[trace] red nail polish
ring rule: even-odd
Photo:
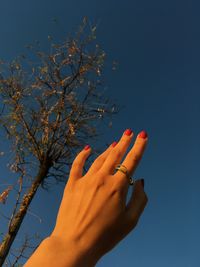
[[[115,147],[116,146],[118,142],[116,142],[116,141],[112,143],[112,147]]]
[[[145,137],[146,139],[148,135],[147,134],[144,130],[140,132],[138,136],[141,138],[145,139]]]
[[[87,145],[84,147],[84,150],[88,150],[90,147],[91,146]]]
[[[144,179],[141,179],[141,182],[144,189]]]
[[[132,134],[132,130],[130,129],[126,129],[124,133],[125,135],[130,136]]]

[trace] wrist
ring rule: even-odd
[[[94,267],[99,259],[93,251],[88,249],[87,246],[82,245],[80,241],[81,240],[74,239],[66,240],[66,238],[63,238],[56,236],[51,235],[48,240],[49,244],[49,249],[51,246],[51,251],[56,245],[57,249],[57,255],[61,255],[60,256],[58,256],[63,258],[64,265],[63,265],[61,266],[67,267]],[[58,266],[60,267],[59,263],[56,267]]]
[[[47,237],[42,241],[38,247],[31,256],[27,262],[26,261],[25,267],[34,267],[36,266],[53,267],[55,266],[64,267],[68,266],[65,264],[65,257],[63,257],[63,252],[60,248],[58,244],[58,242],[56,242],[49,237]]]
[[[58,267],[56,266],[63,267],[94,267],[98,260],[91,252],[87,252],[80,248],[80,244],[74,241],[69,240],[71,241],[61,240],[59,237],[51,236],[43,240],[42,242],[33,254],[26,263],[25,267],[33,267],[37,266],[50,267]]]

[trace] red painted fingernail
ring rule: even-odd
[[[112,143],[112,147],[115,147],[116,146],[118,142],[116,142],[116,141]]]
[[[147,134],[144,130],[140,132],[138,136],[141,138],[145,139],[148,135]]]
[[[126,129],[124,133],[125,135],[130,136],[132,134],[132,130],[130,129]]]
[[[141,182],[144,189],[144,179],[141,179]]]
[[[84,150],[88,150],[90,147],[91,146],[87,145],[84,147]]]

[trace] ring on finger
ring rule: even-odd
[[[127,166],[121,165],[123,164],[118,164],[115,169],[115,170],[120,171],[125,174],[128,179],[129,183],[129,184],[133,186],[135,183],[135,179],[130,176],[126,167]]]

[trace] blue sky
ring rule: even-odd
[[[120,242],[116,248],[104,256],[98,263],[97,267],[130,267],[134,266],[139,267],[198,267],[200,262],[199,245],[200,236],[199,232],[200,218],[199,210],[200,196],[199,192],[200,184],[199,178],[200,120],[200,20],[199,13],[200,3],[196,1],[179,1],[175,0],[161,1],[136,1],[126,0],[122,1],[62,0],[57,1],[53,0],[45,1],[38,0],[20,1],[8,0],[0,3],[0,58],[8,61],[12,59],[26,51],[25,46],[38,39],[46,50],[48,43],[47,36],[52,33],[58,42],[63,41],[67,33],[72,32],[79,26],[83,17],[87,16],[93,24],[97,23],[97,41],[107,54],[107,66],[104,77],[107,85],[107,95],[118,104],[124,106],[123,110],[113,118],[113,127],[109,128],[104,124],[100,127],[103,134],[96,144],[92,141],[91,145],[110,143],[118,139],[126,128],[132,128],[135,134],[144,129],[148,132],[149,142],[144,156],[141,163],[134,174],[136,178],[144,177],[145,181],[145,188],[149,201],[136,229]],[[35,216],[27,215],[14,245],[17,247],[25,232],[33,234],[37,232],[44,237],[48,236],[53,229],[64,186],[65,185],[52,187],[50,194],[40,189],[31,205],[30,211],[42,218],[42,224]],[[1,180],[3,184],[9,175],[5,168],[2,164]],[[115,72],[111,71],[109,67],[113,59],[120,64]],[[5,220],[0,216],[0,230],[4,230]],[[57,27],[53,22],[54,17],[59,18]],[[11,205],[14,199],[10,198],[7,205]],[[0,207],[2,212],[6,207]]]

